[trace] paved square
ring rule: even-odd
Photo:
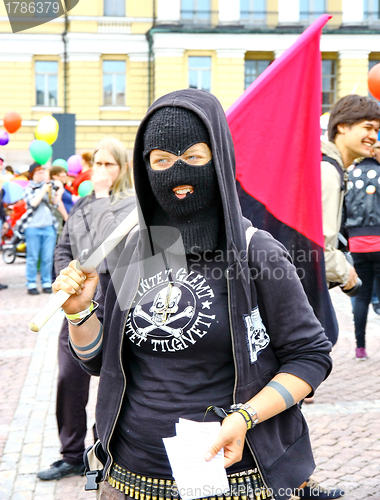
[[[9,288],[0,292],[0,391],[1,395],[0,412],[0,500],[90,500],[95,498],[95,492],[84,492],[84,477],[67,478],[59,481],[44,482],[37,479],[36,473],[60,458],[55,415],[55,407],[57,364],[57,341],[62,318],[59,312],[39,333],[30,332],[28,323],[34,315],[49,299],[49,295],[28,296],[25,286],[25,262],[17,258],[13,265],[5,265],[0,256],[0,282],[9,284]],[[337,311],[340,328],[339,340],[332,353],[334,364],[333,372],[317,391],[314,404],[304,406],[303,410],[309,425],[317,467],[313,477],[327,486],[338,486],[347,490],[346,500],[367,499],[380,500],[380,318],[370,309],[367,332],[367,344],[368,360],[359,362],[354,359],[355,344],[350,300],[339,290],[333,290],[331,294]],[[94,420],[97,380],[93,378],[88,409],[88,427],[90,431]],[[86,440],[90,445],[92,436],[91,430]]]

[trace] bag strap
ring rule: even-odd
[[[346,227],[347,215],[346,203],[346,199],[344,196],[343,200],[342,213],[341,225],[340,230],[338,234],[338,248],[344,251],[348,251],[348,242],[347,240],[348,236]],[[344,178],[344,173],[338,162],[334,159],[323,154],[322,157],[322,161],[328,162],[334,166],[338,172],[340,176],[341,182],[341,192],[346,192],[347,188],[346,182]]]
[[[335,167],[338,172],[340,176],[341,184],[341,191],[346,191],[346,183],[344,177],[344,172],[340,166],[337,160],[334,159],[324,154],[322,156],[322,161],[325,161],[331,164]]]
[[[246,250],[248,254],[248,252],[251,240],[254,234],[257,232],[258,228],[257,228],[253,226],[249,226],[246,230]]]

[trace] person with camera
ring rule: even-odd
[[[348,95],[339,100],[334,106],[331,112],[328,127],[328,143],[322,143],[322,161],[321,165],[322,189],[323,229],[325,243],[325,255],[326,278],[329,284],[339,284],[346,293],[358,286],[358,276],[353,266],[348,261],[343,252],[338,249],[338,235],[341,227],[343,204],[348,175],[347,169],[358,157],[371,157],[371,148],[377,140],[380,124],[380,108],[377,102],[371,98],[357,95]]]
[[[25,220],[27,226],[24,233],[27,246],[26,274],[28,294],[33,295],[37,295],[40,293],[37,288],[37,268],[39,260],[40,262],[40,269],[42,289],[44,293],[52,293],[52,273],[53,257],[57,234],[57,221],[54,215],[54,210],[59,204],[62,197],[62,193],[63,189],[55,185],[53,181],[45,182],[45,170],[39,163],[33,163],[29,168],[29,176],[31,181],[25,192],[25,198],[28,210],[28,216]]]

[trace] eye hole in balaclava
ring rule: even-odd
[[[146,168],[153,193],[159,205],[153,217],[153,225],[170,225],[178,228],[182,236],[186,253],[197,251],[213,250],[216,246],[218,233],[218,214],[220,206],[220,193],[214,163],[212,159],[204,165],[191,165],[179,158],[171,167],[164,170],[155,170],[150,166],[149,155],[152,150],[162,150],[180,156],[192,146],[199,143],[205,143],[212,149],[209,135],[206,126],[196,114],[184,108],[168,106],[160,109],[154,113],[147,125],[144,136],[144,156]],[[179,186],[193,186],[193,192],[187,194],[185,198],[179,200],[174,193],[173,189]]]

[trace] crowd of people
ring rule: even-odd
[[[204,456],[208,462],[223,448],[228,481],[232,489],[238,478],[245,478],[233,497],[246,498],[255,489],[256,498],[286,498],[286,490],[306,500],[341,498],[343,490],[316,487],[311,477],[315,466],[307,427],[299,403],[310,397],[331,372],[331,344],[312,309],[286,249],[265,231],[255,229],[242,215],[235,186],[234,149],[226,118],[219,101],[209,93],[189,88],[163,96],[150,107],[136,134],[132,172],[124,146],[116,139],[101,140],[92,154],[83,154],[83,170],[71,183],[63,166],[47,170],[35,163],[29,167],[29,184],[25,191],[27,210],[22,219],[27,248],[26,274],[28,294],[36,295],[38,265],[43,293],[62,290],[72,295],[63,306],[65,316],[59,338],[58,356],[57,419],[62,458],[37,475],[44,481],[85,473],[83,458],[89,381],[91,375],[100,376],[93,447],[84,457],[89,477],[101,500],[135,499],[153,483],[166,486],[166,499],[179,497],[162,439],[174,435],[178,418],[221,422],[220,434]],[[376,100],[352,94],[339,100],[331,111],[327,141],[322,144],[321,181],[326,280],[330,287],[338,286],[352,298],[357,360],[366,360],[365,334],[369,303],[379,314],[380,270],[380,108]],[[83,267],[85,260],[137,205],[136,225],[97,269]],[[94,192],[78,200],[79,183],[91,178]],[[280,280],[272,280],[274,266],[284,271]],[[6,223],[6,215],[0,198],[0,225]],[[276,259],[265,258],[274,252]]]

